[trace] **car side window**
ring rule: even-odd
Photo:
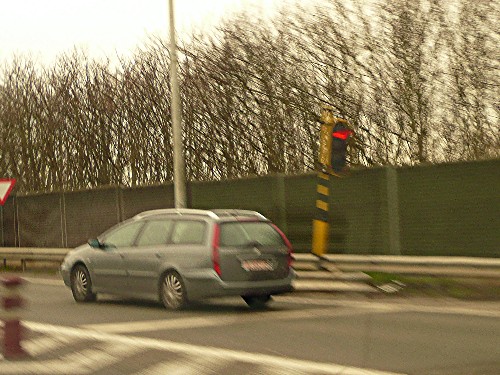
[[[133,246],[136,237],[144,222],[140,221],[125,224],[111,231],[106,235],[104,239],[104,243],[108,246],[115,247],[128,247]]]
[[[144,228],[138,239],[137,244],[139,246],[152,246],[157,245],[166,244],[173,224],[172,220],[153,220],[146,223]]]
[[[201,244],[204,242],[206,229],[206,223],[202,221],[197,221],[193,220],[185,221],[180,220],[175,222],[172,235],[172,242],[175,244]]]

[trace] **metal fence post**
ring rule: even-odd
[[[278,222],[281,229],[284,233],[288,234],[287,227],[287,210],[286,205],[285,188],[285,179],[283,174],[278,174],[275,179],[276,183],[276,202],[278,209]]]
[[[14,221],[15,241],[15,246],[20,247],[21,247],[20,225],[19,214],[19,206],[17,196],[16,196],[13,203],[14,205],[14,209],[15,217]]]
[[[388,218],[388,234],[389,254],[394,255],[401,255],[400,231],[399,202],[398,185],[397,172],[395,168],[391,166],[386,167],[387,196]]]
[[[0,219],[1,237],[1,243],[0,241],[1,246],[3,246],[5,245],[4,234],[4,225],[3,210],[3,206],[0,206]]]

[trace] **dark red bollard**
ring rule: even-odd
[[[3,287],[2,294],[2,304],[3,310],[1,313],[3,324],[3,343],[2,347],[3,351],[3,356],[7,359],[14,359],[27,356],[27,354],[21,346],[22,338],[22,332],[23,328],[20,321],[19,310],[23,307],[24,303],[23,299],[20,293],[20,288],[24,281],[22,278],[15,276],[8,276],[0,278],[0,283]]]

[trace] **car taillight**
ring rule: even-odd
[[[272,225],[277,232],[279,233],[288,249],[287,260],[287,264],[288,268],[290,268],[292,264],[293,256],[293,250],[292,246],[290,242],[284,233],[274,224],[272,224]]]
[[[216,224],[214,228],[214,231],[212,243],[212,256],[213,268],[218,275],[221,276],[220,258],[219,255],[219,246],[220,228],[218,224]]]

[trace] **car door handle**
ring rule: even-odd
[[[121,253],[119,253],[120,256],[123,260],[125,257],[125,255]]]
[[[155,256],[159,259],[163,257],[163,254],[159,253],[155,253]]]

